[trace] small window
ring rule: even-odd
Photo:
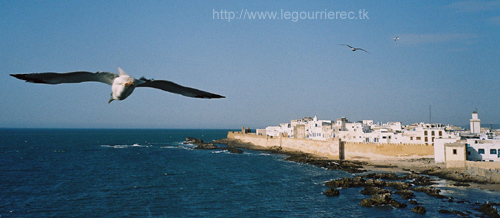
[[[433,132],[432,130],[431,135],[434,136],[435,134],[434,130]]]
[[[478,150],[478,154],[485,154],[485,150],[481,148],[479,149]]]
[[[421,140],[421,137],[416,137],[416,140]]]
[[[457,155],[457,149],[453,149],[453,155]]]
[[[497,150],[495,149],[490,149],[490,154],[497,154]]]
[[[427,131],[424,131],[424,135],[427,135]]]
[[[410,137],[410,140],[413,140],[413,137]]]

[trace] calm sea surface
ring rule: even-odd
[[[409,204],[406,209],[393,209],[389,207],[367,208],[358,205],[361,200],[369,197],[359,193],[362,188],[342,189],[339,197],[327,197],[322,194],[326,189],[324,182],[334,179],[354,175],[341,171],[331,171],[309,165],[286,161],[284,156],[257,151],[245,150],[243,154],[232,154],[224,151],[202,150],[192,150],[194,146],[182,144],[186,137],[194,137],[209,141],[225,137],[228,130],[126,130],[78,129],[0,129],[0,217],[7,217],[392,217],[423,217],[410,211],[414,206]],[[486,202],[500,202],[500,193],[473,189],[448,187],[447,181],[440,181],[438,186],[446,197],[454,197],[454,202],[427,196],[422,193],[416,193],[416,200],[427,209],[426,217],[458,217],[439,213],[439,209],[463,211],[473,215],[480,215],[473,203],[455,203],[459,200]],[[408,203],[395,195],[397,201]]]

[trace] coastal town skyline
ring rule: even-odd
[[[336,119],[343,117],[354,120],[373,120],[377,122],[397,121],[406,124],[427,122],[467,126],[472,111],[477,110],[483,125],[500,124],[500,104],[497,100],[500,78],[500,42],[500,1],[472,1],[407,2],[389,1],[384,3],[357,1],[342,2],[320,1],[307,2],[297,1],[249,2],[203,1],[178,2],[164,1],[136,1],[34,2],[0,1],[0,31],[2,35],[0,63],[0,128],[219,128],[228,129],[246,126],[261,128],[308,116]],[[152,90],[137,90],[125,101],[108,104],[110,87],[96,83],[61,85],[45,85],[25,83],[9,76],[13,74],[39,72],[103,71],[117,73],[118,66],[135,78],[145,77],[157,79],[164,79],[226,96],[226,99],[212,101],[192,99]],[[345,45],[364,49],[354,51]]]

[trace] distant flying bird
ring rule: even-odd
[[[396,41],[400,39],[397,35],[394,39],[394,41]]]
[[[97,73],[83,71],[60,73],[49,72],[43,73],[17,74],[9,74],[12,76],[27,82],[50,84],[72,83],[91,82],[101,82],[110,85],[112,90],[111,97],[108,103],[114,100],[124,100],[133,92],[136,87],[147,87],[159,89],[165,91],[183,95],[188,97],[199,98],[205,98],[209,99],[214,98],[226,98],[223,96],[207,92],[192,88],[179,85],[170,81],[162,80],[145,79],[144,77],[137,79],[130,76],[120,68],[118,68],[118,74],[107,72],[95,72]]]
[[[369,52],[361,48],[356,48],[351,46],[347,44],[339,44],[342,45],[349,47],[353,52],[359,50],[363,51],[367,53],[369,53]]]

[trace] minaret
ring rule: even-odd
[[[476,111],[473,111],[472,115],[472,119],[470,119],[470,129],[471,133],[475,133],[480,134],[480,120]]]

